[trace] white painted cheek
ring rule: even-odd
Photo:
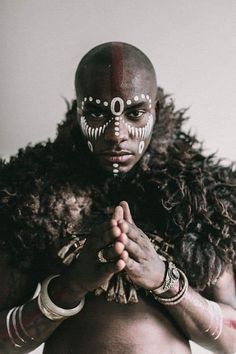
[[[139,143],[139,149],[138,147],[139,154],[142,154],[143,150],[144,150],[144,146],[145,144],[143,140]]]
[[[91,152],[93,152],[93,147],[92,143],[88,140],[87,145],[88,143],[88,147]]]

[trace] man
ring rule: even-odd
[[[173,101],[167,102],[166,96],[157,87],[154,69],[148,58],[138,49],[128,44],[113,42],[100,45],[90,51],[79,64],[75,80],[77,100],[67,114],[67,119],[59,128],[56,140],[22,150],[6,164],[2,161],[1,174],[1,314],[0,353],[27,353],[45,341],[44,354],[91,353],[151,353],[190,353],[189,339],[217,353],[234,353],[236,349],[236,295],[234,277],[236,218],[235,214],[236,200],[235,174],[230,168],[222,167],[211,157],[204,157],[195,137],[185,134],[181,129],[184,111],[174,111]],[[39,281],[43,285],[36,299],[31,298]]]

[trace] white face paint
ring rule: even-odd
[[[96,141],[101,135],[104,135],[105,131],[109,124],[114,124],[114,134],[118,137],[120,134],[120,124],[121,122],[125,124],[131,137],[141,140],[138,147],[139,154],[142,154],[145,145],[144,140],[148,138],[151,134],[154,122],[153,116],[150,112],[147,123],[142,127],[138,128],[131,123],[126,121],[121,115],[123,114],[125,106],[124,100],[120,97],[114,97],[111,102],[103,101],[99,98],[95,98],[91,96],[88,97],[84,97],[81,103],[81,106],[78,105],[78,113],[81,114],[80,121],[82,131],[84,135],[88,140],[88,146],[91,152],[93,152],[93,146],[90,140]],[[83,115],[84,106],[86,101],[95,102],[99,106],[109,107],[113,117],[106,122],[95,128],[89,124],[87,120],[85,115]],[[142,94],[139,96],[137,95],[130,99],[126,100],[126,105],[130,106],[133,102],[134,104],[140,101],[146,101],[150,104],[148,106],[150,110],[152,107],[152,101],[149,95]],[[119,172],[119,163],[113,163],[113,172],[114,176],[117,176]]]
[[[143,140],[139,143],[139,154],[142,154],[145,144]]]
[[[92,143],[88,140],[87,145],[88,143],[88,147],[91,152],[93,152],[93,147]]]

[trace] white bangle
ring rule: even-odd
[[[83,307],[85,302],[85,298],[81,299],[79,305],[74,308],[70,309],[65,309],[58,306],[53,303],[50,298],[48,294],[48,286],[51,280],[57,277],[59,277],[59,275],[53,275],[44,280],[41,287],[41,290],[38,296],[38,304],[40,309],[44,316],[45,316],[51,320],[59,320],[64,319],[77,314],[81,311]]]

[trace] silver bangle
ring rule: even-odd
[[[188,280],[185,274],[179,268],[178,271],[183,281],[183,285],[181,290],[175,295],[174,296],[169,298],[165,298],[155,294],[153,294],[154,298],[160,303],[164,305],[170,305],[168,306],[175,305],[181,302],[185,296],[188,289]]]
[[[16,318],[17,311],[19,310],[19,307],[16,307],[13,312],[12,315],[12,322],[14,330],[16,335],[19,339],[21,341],[24,343],[26,343],[26,342],[22,336],[20,334],[17,327]]]
[[[81,311],[83,307],[85,302],[85,298],[81,299],[79,305],[74,308],[70,309],[65,309],[58,306],[52,302],[48,294],[48,286],[51,280],[57,277],[59,277],[59,275],[53,275],[44,280],[41,287],[41,290],[38,296],[38,304],[39,308],[45,317],[49,318],[51,320],[61,320],[77,314]]]
[[[35,341],[35,337],[34,339],[26,330],[23,324],[22,314],[24,306],[23,304],[19,309],[19,322],[21,329],[25,336],[29,338],[30,340]]]
[[[12,335],[10,327],[10,324],[12,312],[17,308],[15,307],[11,309],[10,309],[6,317],[6,324],[8,335],[11,341],[15,348],[21,348],[22,346],[16,343]]]
[[[179,280],[180,276],[180,272],[179,271],[176,267],[174,263],[170,262],[165,262],[167,267],[167,268],[164,280],[161,286],[152,290],[151,289],[151,293],[155,295],[159,295],[167,291],[173,287]]]

